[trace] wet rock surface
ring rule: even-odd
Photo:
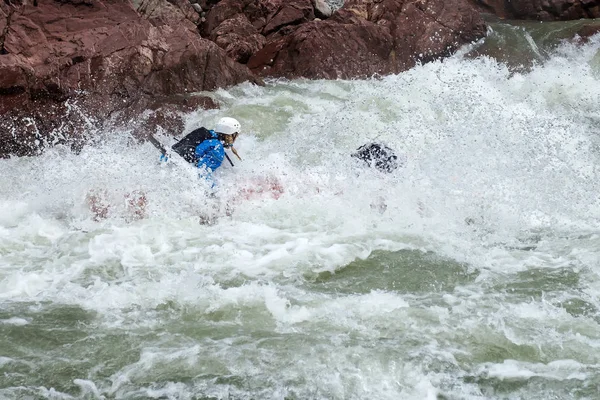
[[[209,91],[247,81],[260,83],[262,77],[347,79],[399,73],[416,65],[450,55],[459,47],[483,37],[487,31],[480,10],[508,18],[553,19],[586,18],[597,16],[600,6],[597,0],[544,1],[444,0],[349,0],[345,1],[301,0],[6,0],[0,3],[0,126],[0,156],[34,154],[40,151],[41,143],[52,144],[67,140],[77,143],[86,141],[84,135],[106,126],[107,122],[143,121],[136,125],[136,131],[146,132],[164,125],[175,131],[181,124],[175,114],[189,109],[191,103],[198,107],[216,107],[210,101],[180,100],[195,92]],[[148,109],[159,114],[155,119],[144,114]],[[583,38],[597,31],[582,31]]]
[[[0,3],[1,50],[0,61],[0,112],[3,116],[0,126],[1,154],[34,154],[40,141],[48,142],[50,138],[77,137],[91,126],[79,123],[82,118],[97,126],[116,112],[132,108],[147,97],[158,98],[225,87],[249,80],[257,81],[247,68],[228,57],[224,51],[212,42],[199,36],[191,14],[198,15],[188,2],[142,1],[135,4],[119,0],[41,0],[37,2]],[[76,117],[80,113],[94,118]]]
[[[451,54],[460,46],[482,37],[485,33],[485,25],[476,8],[465,0],[438,1],[368,0],[349,0],[339,9],[333,12],[326,2],[314,0],[223,0],[208,8],[206,20],[201,26],[201,32],[227,51],[230,56],[240,62],[245,63],[260,77],[355,78],[396,73],[412,67],[418,62],[424,62]]]
[[[271,35],[264,47],[249,60],[248,65],[254,72],[262,76],[322,78],[355,78],[396,73],[409,69],[419,62],[425,62],[452,54],[458,47],[485,36],[485,25],[479,14],[472,5],[462,0],[438,1],[349,0],[327,20],[314,20],[297,27],[292,27],[286,35]]]

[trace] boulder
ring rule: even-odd
[[[0,156],[11,153],[26,154],[38,151],[32,143],[47,141],[52,136],[63,138],[82,136],[84,132],[100,126],[108,117],[137,104],[145,97],[157,98],[230,86],[245,81],[259,82],[246,67],[235,62],[218,46],[209,40],[201,38],[189,12],[180,11],[188,8],[197,16],[189,2],[141,0],[136,11],[130,2],[121,0],[41,0],[37,2],[0,2],[0,54],[0,111],[4,117],[0,123]]]
[[[211,35],[214,30],[223,22],[234,17],[239,14],[243,14],[246,9],[252,2],[252,0],[221,0],[215,6],[208,8],[208,9],[205,22],[201,24],[201,30],[203,37],[207,37]],[[207,8],[201,7],[205,10],[207,10]]]
[[[577,41],[581,43],[585,43],[589,42],[590,38],[593,36],[600,34],[600,20],[598,23],[587,25],[582,26],[576,33],[576,37]]]
[[[286,35],[271,37],[262,49],[250,58],[247,65],[258,75],[291,78],[302,77],[311,78],[344,79],[396,73],[409,69],[419,62],[425,62],[449,55],[462,45],[485,36],[486,27],[477,10],[465,0],[349,0],[326,21],[311,21],[303,24]]]
[[[27,1],[6,0],[0,4],[0,111],[4,117],[0,122],[0,156],[13,152],[24,154],[39,151],[31,143],[52,143],[71,137],[85,139],[83,134],[101,128],[107,119],[122,121],[114,115],[121,115],[128,121],[147,108],[162,112],[150,100],[168,101],[174,95],[210,90],[246,81],[261,82],[257,76],[343,79],[367,77],[401,72],[420,63],[450,55],[460,46],[484,36],[486,28],[475,6],[467,0],[347,0],[343,6],[330,14],[322,0],[195,0],[193,4],[207,14],[202,19],[188,0],[49,0]],[[178,126],[177,117],[171,118],[182,105],[176,101],[168,110],[169,117],[159,115],[143,127],[143,131],[150,129],[154,121],[176,121],[163,124],[172,127]]]
[[[314,19],[314,9],[311,0],[294,0],[285,3],[280,6],[275,13],[268,16],[266,24],[262,31],[264,35],[269,35],[269,34],[277,31],[285,26],[292,25],[298,25],[311,20]]]
[[[211,33],[210,39],[214,41],[217,45],[224,49],[229,57],[241,63],[246,63],[250,57],[264,46],[266,39],[255,26],[251,24],[246,15],[240,13],[231,18],[224,21]]]
[[[199,23],[200,17],[194,6],[187,0],[132,0],[133,7],[156,25],[159,26],[171,22],[175,23],[181,20],[182,16],[195,24]]]
[[[250,59],[248,66],[259,75],[292,78],[301,77],[331,79],[370,76],[377,74],[383,75],[394,72],[389,61],[390,56],[393,52],[393,39],[389,31],[383,27],[368,23],[342,24],[330,21],[317,21],[302,26],[288,36],[272,41]]]
[[[269,37],[287,33],[286,28],[294,27],[314,19],[315,13],[312,0],[222,0],[208,10],[206,20],[201,26],[202,35],[209,38],[226,51],[229,56],[241,63],[247,63],[250,57],[261,49]]]

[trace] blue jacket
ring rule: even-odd
[[[195,154],[198,159],[198,163],[197,164],[198,168],[204,167],[209,170],[213,171],[220,167],[225,156],[225,151],[224,147],[217,137],[217,134],[213,130],[209,130],[213,138],[205,140],[198,145],[195,150]]]

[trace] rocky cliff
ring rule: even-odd
[[[35,154],[46,144],[76,139],[85,140],[84,133],[102,128],[108,120],[140,120],[139,116],[147,109],[160,111],[143,124],[143,129],[151,131],[158,123],[176,131],[182,126],[167,113],[199,107],[218,107],[210,99],[189,95],[195,92],[208,91],[246,81],[260,83],[262,77],[356,78],[397,73],[421,63],[450,55],[460,46],[483,37],[486,30],[478,6],[506,17],[518,16],[543,19],[596,16],[599,4],[596,0],[495,2],[491,0],[353,0],[329,3],[322,0],[108,0],[1,0],[0,8],[0,156],[11,154]]]

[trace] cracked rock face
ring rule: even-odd
[[[299,77],[332,79],[366,77],[378,74],[398,73],[414,66],[418,62],[424,62],[452,54],[458,47],[484,36],[485,25],[474,5],[467,0],[347,0],[341,8],[334,12],[320,8],[325,4],[323,0],[220,0],[210,7],[201,28],[204,37],[209,37],[237,61],[247,64],[255,74],[261,76],[295,78]]]
[[[199,23],[200,17],[192,4],[187,0],[173,0],[166,2],[163,0],[131,0],[134,8],[155,24],[160,26],[171,21],[176,22],[180,21],[182,16],[195,24]]]
[[[251,79],[250,73],[243,67],[233,62],[213,43],[198,36],[195,25],[182,13],[161,12],[157,6],[151,7],[152,19],[143,18],[126,1],[114,0],[90,0],[88,5],[82,5],[82,1],[64,1],[47,1],[36,7],[30,5],[13,8],[11,22],[4,40],[5,55],[0,56],[0,71],[20,69],[28,74],[27,85],[28,94],[35,90],[40,96],[49,93],[67,95],[74,90],[82,89],[109,95],[118,95],[125,98],[133,96],[139,91],[160,95],[168,95],[190,91],[210,90]],[[166,19],[169,23],[159,24],[156,15]]]
[[[342,8],[337,11],[328,19],[323,21],[315,20],[290,29],[288,34],[270,37],[265,46],[248,60],[248,66],[258,75],[293,78],[298,77],[335,79],[363,77],[401,72],[414,66],[418,62],[425,62],[452,54],[460,46],[485,36],[485,24],[472,4],[465,0],[347,0]]]
[[[17,135],[27,135],[28,129],[23,127],[23,117],[30,117],[34,120],[36,132],[51,132],[70,118],[64,116],[65,101],[77,99],[78,106],[90,110],[100,120],[114,112],[129,107],[145,96],[155,97],[214,89],[256,79],[247,68],[229,58],[222,49],[212,42],[199,36],[193,18],[198,16],[189,3],[167,2],[140,1],[138,13],[128,0],[47,0],[39,1],[37,7],[32,0],[21,4],[0,2],[0,26],[2,51],[0,55],[0,112],[4,117],[0,123],[0,140],[5,148],[10,141],[23,154]],[[0,148],[0,155],[8,153]]]

